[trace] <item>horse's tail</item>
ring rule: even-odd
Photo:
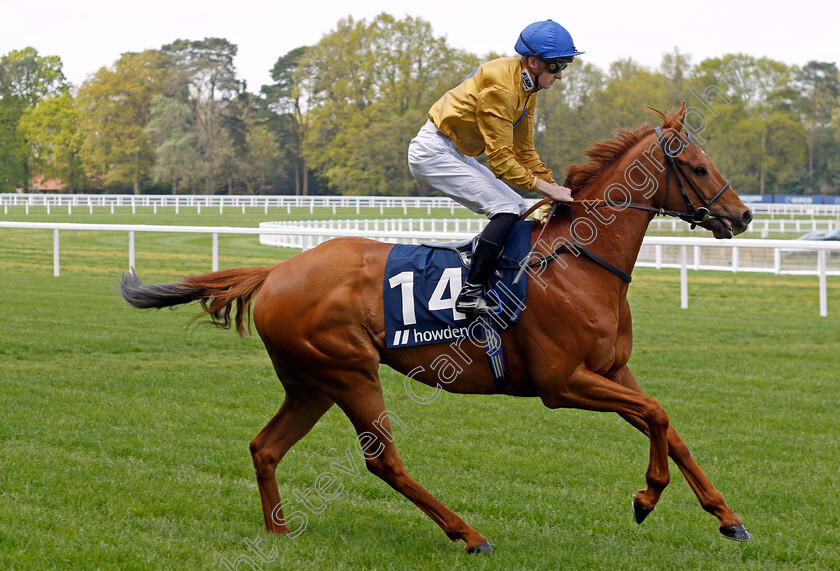
[[[252,267],[225,270],[198,276],[182,278],[180,282],[156,285],[145,284],[136,274],[132,268],[130,273],[123,274],[120,284],[121,296],[132,306],[140,309],[171,307],[199,300],[205,310],[194,319],[210,314],[213,323],[220,328],[229,328],[231,324],[231,313],[235,303],[234,323],[237,331],[240,336],[250,333],[250,306],[257,292],[269,274],[271,267]]]

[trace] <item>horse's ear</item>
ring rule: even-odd
[[[684,120],[686,112],[686,103],[684,100],[681,106],[674,114],[670,116],[659,110],[653,107],[645,105],[662,118],[664,123],[662,127],[674,129],[681,132],[684,128]]]
[[[646,106],[647,108],[651,110],[658,115],[665,121],[667,122],[668,118],[665,114],[665,113],[651,106],[647,105]]]
[[[685,100],[683,100],[682,104],[678,111],[674,114],[671,120],[671,127],[678,131],[684,131],[684,125],[685,117],[687,109]]]

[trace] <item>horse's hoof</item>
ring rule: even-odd
[[[632,503],[634,515],[635,520],[637,524],[641,524],[645,519],[653,510],[647,508],[635,497]]]
[[[483,553],[492,554],[494,553],[493,549],[488,540],[486,542],[477,546],[465,549],[469,554],[479,554]]]
[[[745,542],[750,540],[751,536],[746,530],[743,524],[732,525],[722,526],[719,528],[720,532],[724,537],[732,540]]]

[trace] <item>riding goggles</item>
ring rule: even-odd
[[[548,69],[551,73],[555,74],[566,69],[571,62],[567,59],[556,59],[554,60],[543,60],[546,64]]]

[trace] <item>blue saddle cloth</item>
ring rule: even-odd
[[[436,343],[450,343],[460,339],[481,339],[483,328],[475,326],[475,316],[468,316],[456,311],[454,305],[467,273],[458,253],[450,249],[398,244],[392,248],[386,263],[384,282],[384,306],[387,348],[404,347]],[[520,267],[520,263],[529,253],[532,222],[518,222],[508,237],[499,267],[502,278],[495,276],[491,279],[492,295],[497,295],[503,310],[492,318],[499,329],[505,329],[515,323],[525,306],[527,271],[516,286],[512,283]]]

